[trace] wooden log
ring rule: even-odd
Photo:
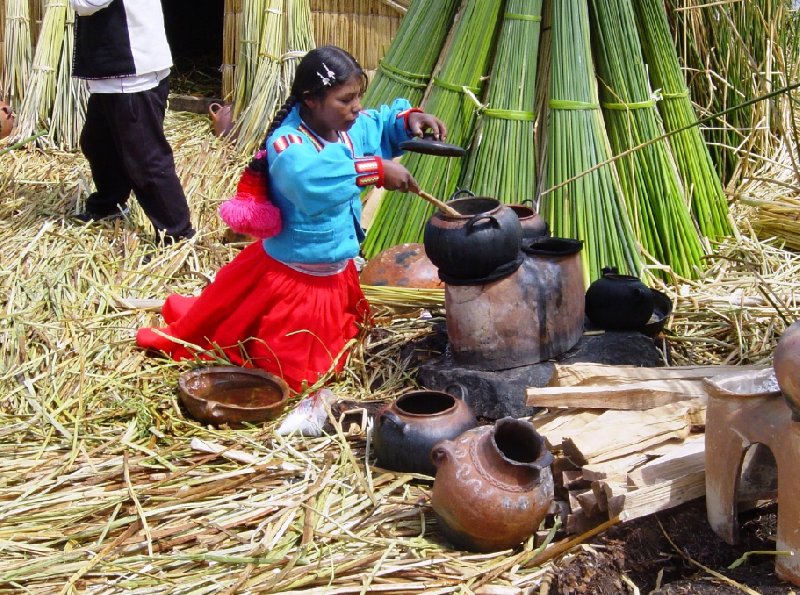
[[[645,411],[607,411],[591,422],[582,427],[580,432],[563,439],[562,446],[565,455],[575,463],[584,466],[590,463],[602,462],[630,454],[671,439],[684,438],[690,434],[690,426],[687,413],[698,405],[690,401],[674,403]]]
[[[646,463],[648,460],[648,456],[640,452],[636,452],[629,455],[597,463],[587,464],[582,467],[582,474],[584,479],[591,482],[594,481],[606,480],[615,481],[619,483],[625,483],[629,472],[639,465]]]
[[[588,411],[574,410],[557,415],[553,415],[549,420],[542,424],[537,424],[534,419],[533,424],[539,434],[543,436],[547,445],[551,450],[560,447],[564,438],[579,433],[584,426],[598,418],[603,413],[598,411]]]
[[[650,486],[691,474],[705,471],[705,444],[704,435],[695,435],[685,440],[682,444],[675,446],[672,451],[650,461],[628,473],[628,485],[640,487],[645,486]]]
[[[601,384],[620,384],[650,380],[681,379],[700,379],[726,373],[734,373],[761,370],[769,366],[762,365],[708,366],[682,366],[654,368],[631,366],[619,366],[590,363],[578,363],[574,364],[555,364],[553,374],[549,382],[549,386],[571,386]]]
[[[582,490],[590,487],[590,482],[585,480],[580,469],[576,469],[572,470],[566,470],[562,472],[562,485],[567,489],[571,491],[576,490]]]
[[[617,385],[607,385],[560,387],[532,387],[526,389],[527,405],[539,407],[563,407],[595,409],[645,410],[676,402],[692,399],[707,400],[707,393],[702,380],[653,380]]]
[[[634,519],[668,509],[704,496],[705,492],[705,472],[691,473],[690,474],[671,480],[633,490],[627,490],[623,498],[622,504],[618,511],[620,520],[625,521]],[[618,503],[609,501],[609,513],[612,517],[617,508]]]

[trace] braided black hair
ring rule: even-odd
[[[349,81],[355,76],[361,77],[362,85],[362,92],[366,90],[367,76],[364,70],[350,53],[336,46],[326,45],[309,51],[298,64],[289,96],[275,115],[269,126],[256,157],[250,163],[249,167],[259,172],[267,173],[266,147],[267,141],[291,111],[297,103],[306,98],[323,98],[328,91]]]

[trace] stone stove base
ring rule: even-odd
[[[422,364],[418,367],[418,381],[424,387],[435,390],[444,390],[462,398],[470,405],[477,416],[493,420],[506,416],[521,417],[533,415],[539,408],[526,406],[526,389],[530,387],[542,387],[547,385],[554,371],[553,361],[543,362],[501,370],[481,370],[476,367],[459,365],[450,355],[445,355]],[[664,357],[652,339],[638,332],[607,332],[596,334],[584,334],[572,350],[553,360],[563,364],[586,362],[613,365],[630,365],[646,367],[664,366]]]

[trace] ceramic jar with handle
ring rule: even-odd
[[[233,128],[233,119],[232,106],[228,104],[222,104],[214,102],[209,105],[208,112],[211,119],[213,132],[217,136],[228,136]]]
[[[506,416],[492,425],[479,426],[464,433],[455,440],[441,442],[434,447],[431,455],[437,470],[432,492],[431,502],[443,534],[452,544],[461,549],[482,552],[496,551],[517,546],[535,532],[546,515],[553,497],[552,455],[547,449],[541,436],[530,422]]]
[[[436,474],[436,468],[431,460],[431,448],[440,441],[455,438],[465,431],[477,425],[477,420],[468,404],[447,392],[431,390],[416,390],[401,396],[383,408],[376,416],[372,433],[372,440],[378,466],[394,471],[420,473],[432,476]]]

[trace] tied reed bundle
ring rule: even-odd
[[[234,95],[236,50],[239,40],[239,34],[237,24],[240,18],[240,14],[242,10],[242,0],[225,0],[223,20],[223,50],[221,70],[222,76],[222,96],[224,101],[229,102]]]
[[[462,7],[434,77],[430,94],[425,103],[425,110],[439,117],[448,125],[448,142],[462,146],[467,143],[473,134],[478,104],[476,96],[480,94],[482,82],[489,69],[498,18],[503,1],[495,0],[467,0]],[[421,242],[425,223],[435,209],[429,203],[399,192],[388,192],[382,199],[364,246],[365,256],[371,257],[388,247],[406,242]],[[444,164],[441,157],[409,153],[401,159],[404,164],[415,177],[421,188],[440,199],[453,193],[461,173],[462,158],[449,158]]]
[[[666,133],[681,130],[668,138],[686,191],[690,198],[692,212],[701,232],[710,239],[718,239],[731,233],[732,227],[726,199],[722,185],[699,127],[686,128],[697,120],[672,39],[666,12],[662,0],[637,0],[634,5],[638,30],[652,85],[660,91],[662,98],[658,105]]]
[[[597,53],[597,68],[601,83],[601,97],[610,143],[615,154],[620,156],[615,162],[631,220],[639,240],[651,257],[682,277],[695,278],[701,269],[705,250],[692,217],[668,142],[664,139],[655,142],[664,132],[647,78],[643,56],[634,20],[632,0],[592,0]]]
[[[281,73],[284,90],[284,96],[288,94],[288,89],[292,86],[297,65],[304,55],[315,47],[314,35],[311,23],[311,16],[309,0],[286,0],[286,15],[287,19],[286,48],[281,63]]]
[[[267,7],[259,51],[259,60],[252,86],[252,99],[242,112],[236,124],[237,136],[236,149],[244,154],[252,154],[262,140],[266,130],[287,90],[282,83],[280,57],[286,47],[285,37],[286,27],[285,0],[267,0]]]
[[[243,2],[239,20],[238,33],[239,48],[236,66],[235,87],[233,106],[233,116],[236,120],[250,102],[252,94],[252,85],[256,78],[259,45],[262,37],[262,28],[267,8],[267,0],[250,0]]]
[[[588,9],[584,0],[560,0],[552,3],[552,27],[549,47],[550,53],[549,105],[547,109],[546,144],[546,189],[540,198],[540,206],[554,236],[581,239],[584,243],[581,253],[585,285],[601,276],[602,266],[611,265],[637,276],[642,267],[639,248],[628,217],[615,169],[609,160],[611,153],[599,105],[590,45]]]
[[[4,23],[4,41],[5,51],[0,82],[0,97],[17,109],[22,105],[24,98],[32,64],[32,47],[28,0],[8,0],[5,8],[6,12]]]
[[[75,18],[75,14],[72,8],[67,7],[66,27],[59,65],[56,86],[56,95],[53,108],[49,140],[51,144],[65,150],[78,148],[80,135],[85,119],[86,108],[89,96],[88,86],[85,80],[77,79],[72,77],[72,66],[74,38],[73,34]]]
[[[782,0],[762,0],[742,2],[687,2],[683,0],[667,0],[666,4],[678,41],[677,46],[688,73],[693,73],[689,80],[690,93],[697,106],[702,106],[701,116],[718,113],[762,96],[794,79],[789,74],[789,66],[796,58],[797,20],[789,2]],[[703,131],[714,163],[724,184],[747,175],[752,167],[759,165],[761,157],[778,150],[792,118],[792,101],[786,96],[766,102],[757,102],[729,112],[715,120]]]
[[[397,32],[384,56],[380,60],[378,68],[362,102],[365,107],[374,107],[391,102],[398,97],[405,97],[413,105],[419,105],[427,88],[434,68],[460,2],[456,0],[415,0],[404,17]]]
[[[34,59],[25,97],[19,110],[15,138],[20,139],[30,136],[40,127],[49,128],[51,115],[56,96],[57,74],[66,32],[67,0],[48,0],[36,47]]]
[[[541,0],[508,0],[506,6],[486,98],[486,108],[482,110],[461,184],[480,196],[490,196],[506,203],[520,203],[534,198],[536,185],[535,124],[536,79],[542,4]]]

